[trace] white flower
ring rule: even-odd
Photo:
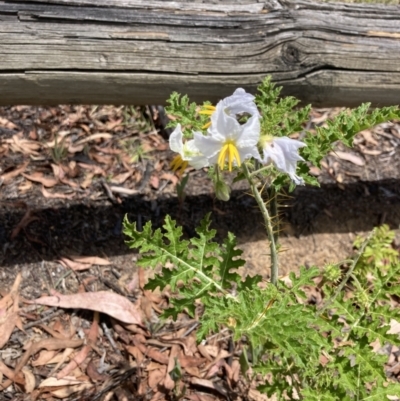
[[[242,125],[227,111],[227,102],[229,111],[238,110],[240,106],[235,99],[231,102],[224,99],[217,104],[215,112],[211,115],[211,125],[206,136],[199,132],[194,132],[194,137],[195,145],[208,160],[210,164],[218,164],[222,171],[227,160],[229,171],[232,171],[233,164],[240,166],[243,161],[248,158],[253,157],[260,158],[257,148],[260,132],[260,127],[258,111],[251,116],[246,123]],[[248,106],[243,106],[240,111],[245,111],[244,108]],[[240,92],[238,96],[244,95]]]
[[[256,116],[260,117],[260,115],[256,105],[254,102],[255,97],[249,93],[247,93],[243,88],[239,88],[230,96],[225,98],[218,103],[217,107],[221,107],[225,112],[227,114],[231,116],[236,118],[238,114],[245,113],[249,114],[252,116]],[[211,105],[204,105],[202,110],[198,113],[211,116],[215,113],[216,107]],[[210,127],[211,121],[207,123],[201,128],[205,129]]]
[[[220,102],[224,108],[225,112],[230,115],[234,116],[241,113],[247,113],[251,115],[251,116],[255,115],[260,116],[256,105],[254,102],[255,97],[249,93],[247,93],[243,88],[239,88],[230,96],[225,98]]]
[[[306,146],[303,142],[286,137],[276,137],[271,139],[265,138],[261,140],[261,144],[263,151],[263,159],[260,160],[265,164],[273,163],[280,172],[287,173],[296,185],[304,185],[304,180],[300,177],[296,175],[297,162],[305,160],[298,154],[299,148]]]
[[[178,124],[174,131],[171,134],[169,139],[170,149],[179,154],[171,161],[171,168],[175,171],[182,173],[189,164],[196,169],[200,169],[209,165],[207,158],[202,155],[197,147],[196,147],[193,139],[183,142],[183,135],[180,124]]]

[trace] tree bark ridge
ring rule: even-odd
[[[272,0],[268,2],[250,0],[213,2],[155,1],[144,2],[136,0],[38,0],[6,2],[0,0],[0,104],[49,104],[66,103],[163,104],[172,91],[186,93],[195,101],[210,100],[214,102],[241,86],[252,92],[266,75],[271,75],[274,81],[283,86],[283,94],[295,96],[316,106],[354,106],[366,101],[380,106],[400,103],[400,7],[392,6],[321,3],[302,0]]]

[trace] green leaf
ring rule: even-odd
[[[399,395],[400,393],[400,384],[398,383],[389,383],[386,387],[384,386],[374,387],[368,395],[363,397],[360,401],[377,401],[386,400],[388,396],[395,397]]]
[[[311,107],[310,105],[294,111],[294,107],[298,105],[299,100],[293,97],[279,98],[282,87],[277,87],[271,81],[271,77],[266,77],[259,86],[255,101],[259,109],[262,117],[260,122],[261,128],[261,135],[282,136],[288,136],[303,129],[302,126],[308,120]]]
[[[242,375],[246,377],[251,365],[250,364],[248,360],[247,353],[247,347],[243,347],[242,353],[240,354],[239,361]]]
[[[244,252],[240,249],[236,249],[236,238],[232,233],[228,233],[228,237],[224,240],[224,251],[222,256],[222,260],[218,264],[218,271],[223,288],[232,288],[232,282],[239,282],[242,278],[236,273],[232,273],[230,269],[236,269],[244,265],[245,261],[237,258]]]
[[[180,292],[176,298],[171,299],[171,307],[164,312],[164,316],[172,316],[176,318],[181,311],[185,310],[192,316],[194,315],[196,299],[206,303],[214,296],[219,300],[222,295],[234,298],[228,291],[232,289],[233,283],[241,283],[241,275],[230,270],[243,266],[244,262],[240,257],[242,251],[236,248],[236,240],[234,235],[229,233],[222,246],[213,241],[216,231],[210,228],[210,215],[208,214],[201,222],[200,226],[196,229],[197,237],[192,238],[188,241],[182,239],[182,229],[168,215],[165,219],[163,230],[158,229],[153,232],[150,221],[145,225],[142,232],[137,231],[135,223],[131,224],[125,217],[124,224],[124,233],[131,238],[127,243],[133,248],[138,248],[141,256],[137,263],[141,266],[156,268],[161,266],[161,272],[149,281],[144,288],[153,290],[159,287],[163,290],[166,286],[170,286],[171,290]],[[255,283],[257,277],[250,282]]]
[[[365,103],[352,110],[347,109],[343,111],[332,121],[326,121],[326,127],[316,127],[316,134],[308,132],[304,141],[307,146],[301,149],[300,154],[308,161],[316,166],[320,166],[321,159],[333,149],[333,145],[339,140],[347,146],[351,147],[356,134],[361,131],[386,121],[400,118],[400,109],[396,106],[391,107],[377,108],[369,113],[370,103]]]
[[[168,115],[173,117],[173,120],[167,124],[167,128],[175,128],[178,123],[181,124],[183,133],[185,138],[193,138],[193,131],[202,131],[204,126],[209,120],[209,116],[200,114],[198,112],[198,106],[193,102],[191,104],[187,95],[183,96],[176,92],[173,92],[167,100],[167,105],[165,109]],[[205,102],[204,105],[210,105],[210,102]]]

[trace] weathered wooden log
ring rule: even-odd
[[[172,90],[186,93],[194,100],[217,100],[241,86],[253,92],[262,78],[270,74],[275,82],[284,87],[283,94],[295,96],[316,106],[357,105],[368,100],[379,106],[397,104],[400,100],[400,6],[392,6],[321,3],[302,0],[252,0],[155,1],[127,0],[42,0],[0,1],[0,104],[51,104],[64,103],[163,104]]]

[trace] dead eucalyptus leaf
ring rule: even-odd
[[[104,258],[99,257],[95,256],[86,256],[88,257],[80,256],[75,256],[71,258],[75,261],[75,262],[87,264],[96,265],[110,265],[111,263],[110,261]]]
[[[162,382],[166,374],[166,367],[162,365],[161,369],[159,369],[151,370],[148,375],[148,379],[149,387],[153,389],[154,388]]]
[[[174,368],[176,364],[176,361],[180,353],[180,347],[177,345],[173,345],[170,352],[168,364],[167,369],[167,373],[165,376],[164,381],[163,383],[165,388],[169,390],[173,390],[175,387],[175,383],[170,374],[169,374]]]
[[[4,128],[12,130],[17,129],[19,129],[19,127],[9,120],[5,118],[1,117],[0,118],[0,126],[4,127]]]
[[[159,187],[159,180],[158,176],[153,174],[150,178],[150,184],[154,189],[158,189]]]
[[[49,361],[53,360],[56,355],[57,355],[57,351],[55,350],[51,350],[49,351],[45,350],[41,350],[38,357],[34,359],[31,363],[31,365],[35,367],[37,366],[41,366],[46,365]]]
[[[28,349],[22,357],[18,363],[15,369],[15,375],[21,370],[23,366],[25,366],[30,357],[38,352],[43,349],[50,350],[48,351],[69,348],[76,348],[82,345],[85,342],[82,340],[70,340],[66,339],[64,340],[51,338],[47,338],[31,344]]]
[[[13,170],[9,172],[2,174],[0,177],[4,182],[5,183],[6,183],[16,177],[24,171],[26,171],[25,170],[29,163],[29,161],[22,164]]]
[[[34,173],[30,175],[22,173],[23,176],[27,179],[31,181],[37,182],[41,183],[44,187],[50,188],[55,186],[56,184],[57,186],[58,181],[53,178],[50,178],[44,177],[42,173],[38,172],[34,172]]]
[[[7,343],[15,327],[16,327],[20,320],[20,318],[17,312],[11,312],[6,314],[6,316],[1,318],[0,323],[0,349],[2,349]]]
[[[0,359],[0,373],[2,374],[9,379],[19,384],[20,384],[24,385],[25,383],[23,376],[14,370],[14,371],[6,365]],[[0,384],[0,390],[2,385],[3,384]]]
[[[79,294],[65,295],[56,293],[56,295],[44,297],[28,302],[30,303],[51,306],[55,306],[63,308],[82,309],[86,309],[106,314],[122,322],[130,324],[137,324],[141,325],[142,321],[140,313],[137,307],[126,298],[120,295],[106,291],[99,291],[100,292],[77,293]]]
[[[161,363],[159,364],[168,365],[169,361],[169,359],[167,355],[162,353],[154,348],[148,347],[143,343],[142,342],[141,343],[137,334],[133,339],[133,342],[136,348],[139,349],[142,354],[146,355],[155,361]],[[131,352],[135,352],[133,348],[131,348]]]
[[[66,267],[67,267],[74,271],[81,271],[89,269],[92,266],[89,264],[87,264],[73,261],[67,258],[61,258],[60,261],[60,263]]]
[[[41,191],[44,197],[47,198],[56,198],[67,199],[71,199],[75,197],[75,193],[73,193],[67,194],[54,192],[52,193],[46,190],[45,187],[42,187]]]
[[[103,373],[99,373],[99,372],[93,360],[90,360],[90,361],[87,366],[86,371],[87,375],[89,376],[92,381],[97,382],[103,382],[109,378],[109,375]]]
[[[160,175],[160,179],[165,180],[172,182],[173,185],[175,185],[179,182],[179,178],[174,174],[170,173],[163,173]]]
[[[336,155],[338,157],[342,160],[345,160],[350,162],[356,165],[360,166],[364,166],[365,164],[365,162],[361,157],[349,152],[344,152],[336,150],[337,151],[331,152],[332,155]]]
[[[214,384],[211,380],[202,379],[200,378],[192,377],[190,381],[191,381],[192,384],[200,386],[214,390],[217,390]]]
[[[50,392],[54,397],[62,399],[69,398],[73,394],[82,392],[89,389],[93,388],[93,384],[88,381],[79,381],[74,385],[72,377],[71,380],[67,381],[65,385],[61,384],[58,385],[54,383],[52,386],[43,386],[43,388],[50,387]],[[58,387],[53,390],[51,387]],[[61,386],[63,386],[62,388],[58,388]]]
[[[24,374],[25,380],[25,392],[28,394],[33,393],[31,392],[35,389],[36,383],[35,377],[31,370],[26,366],[22,368],[22,373]]]
[[[80,384],[83,382],[73,377],[65,377],[61,379],[57,379],[56,377],[50,377],[42,381],[38,387],[40,388],[47,387],[66,386],[71,385]]]
[[[129,354],[131,354],[137,362],[139,366],[140,365],[144,359],[144,355],[143,354],[138,347],[134,346],[127,346],[125,347]]]
[[[99,328],[99,316],[98,312],[95,312],[93,321],[88,334],[87,338],[88,344],[86,344],[62,370],[58,373],[56,377],[60,379],[67,376],[71,373],[84,362],[88,355],[91,349],[91,345],[95,343],[98,336]]]
[[[120,185],[124,183],[133,173],[133,170],[130,171],[116,175],[117,176],[112,177],[111,182],[113,184]]]
[[[104,169],[97,165],[81,163],[78,163],[78,166],[83,169],[85,170],[89,170],[91,172],[95,175],[101,175],[106,178],[107,174]]]
[[[114,136],[112,134],[108,133],[98,133],[91,135],[78,141],[73,144],[76,147],[80,145],[82,145],[88,142],[89,142],[100,139],[110,139]]]

